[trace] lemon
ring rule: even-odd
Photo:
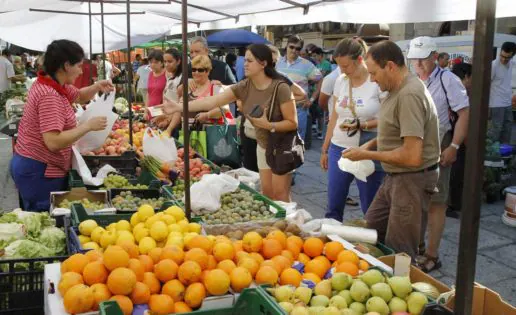
[[[182,237],[175,236],[171,238],[168,238],[167,243],[166,241],[166,246],[176,245],[177,246],[182,249],[184,249],[184,242]]]
[[[168,229],[169,233],[175,232],[179,232],[181,235],[182,237],[182,233],[183,231],[180,225],[176,224],[170,224],[169,226],[168,224]]]
[[[135,231],[142,228],[145,228],[145,223],[141,222],[137,224],[133,227],[133,235]]]
[[[149,251],[157,247],[156,241],[153,238],[149,237],[145,237],[141,239],[139,243],[139,248],[140,254],[141,254],[145,255],[149,253]]]
[[[144,222],[149,218],[154,215],[154,208],[151,206],[147,204],[140,206],[137,211],[140,222]]]
[[[91,242],[91,238],[87,236],[81,235],[78,236],[78,237],[81,244],[85,244],[86,243]]]
[[[131,232],[127,231],[120,231],[119,230],[117,239],[116,244],[118,244],[123,241],[127,240],[132,242],[133,243],[135,242],[135,238]]]
[[[166,241],[160,241],[159,243],[158,241],[156,246],[160,248],[162,248],[166,246]]]
[[[187,234],[184,234],[183,239],[184,243],[187,244],[188,244],[190,240],[194,238],[194,237],[198,235],[197,233],[186,233]]]
[[[177,206],[172,206],[168,208],[164,211],[167,214],[174,216],[174,218],[177,220],[175,221],[179,221],[185,218],[185,215],[184,210]]]
[[[153,239],[157,241],[161,241],[166,239],[168,235],[168,228],[166,224],[162,221],[157,221],[152,224],[152,226],[150,230],[150,234]]]
[[[85,236],[90,236],[92,232],[98,225],[96,221],[89,219],[91,220],[86,220],[80,223],[79,226],[79,233]]]
[[[129,221],[125,220],[121,220],[116,223],[116,230],[119,231],[131,231],[131,225]]]
[[[210,243],[215,244],[216,240],[216,237],[213,235],[208,235],[207,238],[212,242]]]
[[[106,248],[110,245],[114,245],[116,243],[117,237],[117,233],[109,230],[103,233],[100,239],[100,243],[101,247],[105,249]]]
[[[180,226],[183,233],[187,233],[189,232],[189,228],[188,227],[189,223],[185,220],[182,220],[176,223]]]
[[[177,223],[176,222],[175,217],[173,216],[168,214],[164,214],[161,218],[161,220],[165,222],[168,225]]]
[[[100,246],[95,242],[88,242],[82,245],[83,250],[84,249],[89,249],[96,250],[100,249]]]
[[[168,238],[177,237],[183,238],[183,233],[175,231],[171,231],[173,232],[169,232]]]
[[[160,221],[160,217],[156,215],[152,216],[146,220],[145,225],[146,228],[150,229],[155,222]]]
[[[131,216],[130,221],[132,227],[133,225],[133,229],[138,223],[139,225],[140,221],[139,216],[137,212],[136,212]]]
[[[102,227],[98,226],[92,231],[90,238],[91,236],[91,240],[97,243],[99,243],[102,235],[106,230]]]
[[[136,231],[134,231],[134,236],[136,241],[139,242],[140,242],[142,238],[149,236],[149,230],[146,228],[141,228]]]
[[[195,232],[199,234],[200,232],[201,234],[201,225],[197,223],[190,223],[189,222],[188,227],[189,232]]]
[[[110,231],[116,233],[117,229],[116,228],[116,223],[112,223],[110,224],[106,227],[107,232],[108,231]]]

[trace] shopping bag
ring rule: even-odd
[[[112,172],[116,172],[116,169],[108,164],[104,165],[101,169],[99,169],[95,177],[92,174],[84,159],[76,146],[72,146],[72,150],[73,154],[72,159],[72,169],[76,170],[81,177],[85,185],[98,186],[102,185],[104,181],[108,174]]]
[[[231,125],[227,124],[221,125],[212,125],[206,127],[207,145],[207,158],[214,163],[218,165],[227,165],[236,168],[240,166],[240,155],[239,146],[237,138],[237,130],[236,125]]]
[[[207,140],[206,131],[204,131],[201,124],[197,122],[193,122],[195,123],[190,127],[189,140],[190,147],[191,147],[199,154],[203,157],[207,157]],[[184,134],[183,130],[180,130],[179,135],[178,141],[184,145]]]
[[[151,128],[147,128],[144,133],[142,142],[143,152],[145,156],[152,156],[159,160],[163,162],[173,162],[177,160],[178,156],[174,138],[169,136],[166,132],[155,131]]]
[[[219,209],[221,206],[220,200],[222,195],[226,193],[233,192],[239,187],[240,182],[236,179],[230,176],[223,174],[205,174],[200,181],[193,184],[190,189],[191,197],[191,208],[194,213],[200,214],[202,209],[205,212],[213,212]]]
[[[107,127],[103,130],[89,132],[78,140],[76,143],[77,148],[81,153],[86,154],[99,148],[103,145],[105,141],[112,129],[114,123],[119,116],[111,111],[114,105],[115,93],[109,93],[101,96],[91,102],[86,109],[78,119],[78,123],[79,125],[88,121],[90,118],[98,116],[103,116],[107,117]]]

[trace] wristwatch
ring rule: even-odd
[[[460,145],[453,143],[452,143],[449,145],[457,150],[460,148]]]
[[[271,133],[275,133],[276,129],[275,131],[275,126],[274,122],[271,122],[272,127],[270,131]]]

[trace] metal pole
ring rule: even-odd
[[[101,27],[102,47],[102,60],[104,76],[105,76],[104,79],[109,79],[108,75],[106,72],[106,64],[105,47],[104,28],[104,17],[103,2],[102,0],[100,1],[101,17]]]
[[[189,220],[191,219],[190,196],[190,191],[189,150],[190,149],[189,142],[189,127],[188,94],[188,74],[187,37],[188,33],[187,16],[187,0],[182,0],[181,4],[182,20],[182,70],[183,97],[183,123],[184,145],[184,166],[185,198],[185,208],[186,216]]]
[[[92,23],[91,6],[91,2],[89,1],[88,0],[89,19],[89,82],[91,85],[92,81],[93,68],[92,51]]]
[[[468,210],[462,212],[461,217],[459,251],[457,267],[455,313],[457,315],[472,315],[473,285],[475,274],[479,230],[481,198],[481,184],[483,180],[486,129],[489,105],[491,63],[493,42],[495,27],[496,0],[477,0],[476,8],[475,31],[473,56],[475,61],[473,65],[472,78],[472,95],[470,95],[470,111],[468,131],[468,144],[466,154],[465,174],[462,204],[462,208]]]
[[[132,71],[133,71],[131,63],[131,49],[130,24],[131,20],[130,7],[130,0],[126,0],[127,26],[127,55],[128,57],[126,66],[127,74],[127,86],[128,90],[127,95],[128,99],[127,99],[129,107],[129,139],[131,148],[133,144],[132,121],[132,85],[133,75]]]

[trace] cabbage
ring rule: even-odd
[[[57,256],[62,255],[66,253],[66,235],[60,228],[54,227],[45,227],[41,232],[38,242],[45,246],[54,253],[52,256]]]
[[[119,97],[115,100],[115,104],[120,103],[125,104],[123,105],[128,106],[128,101],[123,97]]]
[[[17,240],[8,245],[5,249],[4,257],[8,259],[15,258],[26,258],[49,257],[54,256],[54,253],[46,246],[36,242],[29,240]]]
[[[27,238],[35,240],[39,237],[40,233],[43,228],[48,227],[55,226],[55,220],[50,217],[48,213],[28,212],[16,209],[12,213],[17,215],[19,222],[24,224],[27,232]]]
[[[19,223],[0,223],[0,241],[5,241],[3,242],[18,240],[20,239],[24,239],[26,235],[24,225]],[[1,243],[0,246],[1,248]]]
[[[9,212],[11,213],[2,214],[4,215],[0,216],[0,223],[11,223],[18,222],[18,217],[15,213]]]

